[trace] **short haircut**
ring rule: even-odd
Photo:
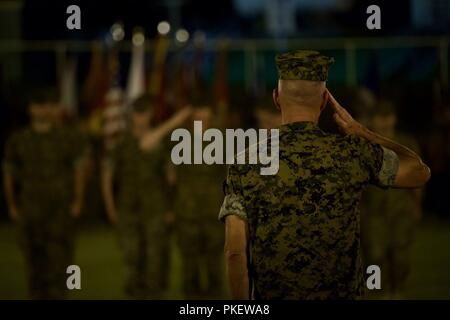
[[[322,100],[322,96],[325,91],[326,86],[324,81],[297,80],[280,80],[281,93],[283,97],[292,103],[297,104],[308,106],[312,106],[319,105]]]
[[[57,88],[53,86],[48,86],[46,87],[39,87],[32,90],[29,96],[28,101],[30,104],[39,104],[56,103],[60,102],[60,97],[59,92]]]
[[[132,107],[132,111],[137,113],[141,113],[153,110],[156,102],[156,98],[153,96],[149,94],[144,94],[134,100],[131,106]]]

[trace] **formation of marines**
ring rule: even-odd
[[[391,114],[386,106],[373,115],[369,129],[356,121],[334,98],[326,87],[327,72],[334,60],[315,51],[298,51],[276,56],[280,82],[273,93],[274,104],[281,112],[281,125],[266,121],[260,127],[279,127],[280,169],[276,175],[261,176],[258,165],[231,165],[228,170],[222,165],[172,165],[170,158],[170,132],[177,127],[190,128],[194,120],[201,120],[204,127],[224,127],[224,119],[219,119],[210,105],[183,108],[166,121],[152,126],[157,99],[145,94],[131,104],[129,127],[113,147],[106,151],[102,161],[101,186],[107,218],[116,228],[126,268],[125,292],[131,299],[163,298],[168,282],[168,259],[173,236],[181,255],[183,272],[182,289],[185,298],[223,298],[225,290],[225,269],[232,297],[246,299],[355,299],[364,296],[363,264],[378,264],[386,275],[387,287],[392,295],[400,294],[409,270],[409,252],[414,223],[419,214],[420,195],[417,191],[394,190],[369,190],[361,202],[363,236],[361,241],[359,206],[363,192],[369,184],[383,188],[418,188],[429,179],[429,171],[415,152],[403,145],[416,149],[412,143],[406,142],[391,129],[382,128]],[[55,90],[47,88],[38,92],[29,99],[30,126],[12,134],[6,145],[3,167],[5,192],[10,215],[19,227],[20,243],[26,262],[30,297],[40,299],[62,299],[66,297],[66,267],[73,262],[75,222],[82,212],[86,161],[90,156],[89,140],[78,128],[63,126],[58,119],[59,96]],[[339,135],[326,133],[318,126],[319,116],[328,103],[333,108],[335,121],[343,133]],[[225,228],[217,220],[217,213]],[[223,258],[225,242],[225,268]]]

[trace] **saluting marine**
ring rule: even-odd
[[[175,204],[176,221],[175,223],[178,246],[183,260],[183,290],[186,298],[192,299],[205,298],[221,298],[223,294],[223,233],[216,219],[215,213],[219,210],[222,197],[222,189],[220,183],[226,175],[225,167],[221,165],[198,164],[194,165],[183,164],[176,167],[177,194]],[[197,108],[192,117],[197,121],[202,121],[203,128],[209,128],[212,123],[212,110],[206,106],[201,108]],[[206,286],[202,289],[201,276],[203,270],[206,275]]]
[[[334,60],[315,51],[297,51],[276,56],[276,62],[279,74],[278,88],[273,91],[274,104],[281,110],[282,123],[279,129],[279,172],[275,175],[259,175],[259,165],[238,164],[230,166],[225,187],[225,198],[218,218],[225,222],[225,253],[227,262],[229,282],[233,299],[356,299],[362,295],[363,271],[360,256],[360,216],[357,208],[364,187],[370,183],[383,187],[416,187],[424,184],[430,176],[429,169],[413,151],[370,131],[354,120],[350,115],[333,97],[325,85],[329,66]],[[335,112],[334,119],[345,135],[326,134],[317,125],[321,113],[328,101]]]
[[[169,161],[169,153],[163,140],[169,131],[183,122],[190,113],[190,109],[186,108],[164,123],[155,128],[150,127],[155,102],[152,97],[145,95],[136,100],[133,104],[131,129],[108,155],[103,165],[102,186],[106,209],[109,220],[118,227],[118,231],[127,271],[125,292],[132,298],[161,298],[163,293],[162,249],[167,248],[165,242],[169,241],[164,232],[165,215],[168,211],[166,195],[167,183],[166,167]],[[114,181],[117,181],[117,192],[114,194]]]
[[[56,125],[59,106],[59,96],[55,88],[43,88],[35,91],[29,102],[30,126],[14,133],[7,141],[3,166],[5,191],[11,218],[18,225],[20,244],[25,257],[29,294],[31,299],[64,299],[67,293],[66,280],[66,269],[73,262],[74,220],[80,215],[83,202],[84,164],[88,151],[87,141],[79,131],[74,128],[66,128]]]

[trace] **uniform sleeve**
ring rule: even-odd
[[[247,221],[247,215],[244,203],[244,200],[241,183],[239,174],[237,170],[237,166],[234,165],[229,167],[227,178],[224,184],[224,191],[225,195],[224,200],[219,213],[219,220],[224,222],[227,215],[235,215]]]
[[[17,142],[17,135],[13,134],[7,141],[5,146],[3,162],[2,165],[4,174],[5,173],[13,174],[17,173],[18,168],[17,168],[19,160],[19,159],[16,140]]]
[[[382,188],[387,188],[393,186],[395,181],[399,166],[399,158],[395,152],[378,144],[372,143],[364,139],[361,139],[361,153],[364,164],[369,172],[369,183]]]

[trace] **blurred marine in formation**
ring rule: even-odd
[[[276,56],[276,62],[279,74],[278,88],[273,91],[274,104],[281,109],[282,123],[279,129],[279,172],[275,175],[259,175],[259,165],[238,164],[230,166],[226,183],[225,198],[218,217],[225,222],[225,253],[229,283],[233,298],[278,299],[355,299],[361,297],[365,283],[360,252],[360,220],[358,206],[364,187],[369,184],[385,187],[419,187],[429,179],[430,173],[428,168],[416,153],[401,145],[369,130],[356,121],[351,116],[333,97],[325,85],[329,66],[334,60],[315,51],[296,51]],[[317,125],[321,113],[329,100],[334,112],[334,119],[345,135],[326,134]]]
[[[168,177],[166,168],[169,162],[170,153],[163,139],[171,130],[182,123],[190,114],[190,108],[185,108],[170,119],[153,129],[150,125],[156,103],[155,98],[145,95],[136,100],[132,105],[131,129],[108,155],[104,162],[102,178],[102,189],[108,218],[117,227],[126,267],[126,293],[133,298],[162,298],[164,281],[161,260],[163,248],[167,248],[166,242],[170,241],[164,231],[165,215],[168,211],[167,200]],[[114,181],[117,181],[117,190],[114,194]]]
[[[73,262],[74,220],[80,215],[83,203],[84,164],[88,151],[87,141],[78,130],[60,125],[58,119],[60,98],[55,88],[43,88],[35,91],[29,101],[28,109],[31,121],[31,126],[14,133],[7,142],[3,167],[4,171],[4,187],[11,217],[18,226],[20,243],[25,258],[30,298],[35,299],[62,299],[66,297],[66,269]]]
[[[214,213],[218,212],[223,195],[221,185],[226,173],[225,167],[221,165],[193,164],[189,165],[183,164],[176,167],[177,194],[175,207],[176,219],[176,235],[183,262],[183,291],[186,298],[190,299],[209,298],[223,298],[223,233]],[[209,106],[195,108],[193,115],[194,120],[202,122],[203,131],[211,127],[216,127],[213,121],[213,113]],[[202,279],[206,278],[206,284],[202,286]],[[207,277],[201,277],[203,271]]]
[[[363,194],[361,202],[362,220],[361,228],[363,255],[366,265],[379,265],[382,272],[381,280],[382,282],[381,289],[384,294],[382,298],[401,298],[410,268],[411,251],[415,226],[421,217],[421,189],[396,189],[386,190],[370,187]],[[382,100],[371,113],[369,124],[371,129],[389,138],[400,142],[418,153],[419,147],[414,138],[396,130],[397,119],[394,106],[391,102]]]

